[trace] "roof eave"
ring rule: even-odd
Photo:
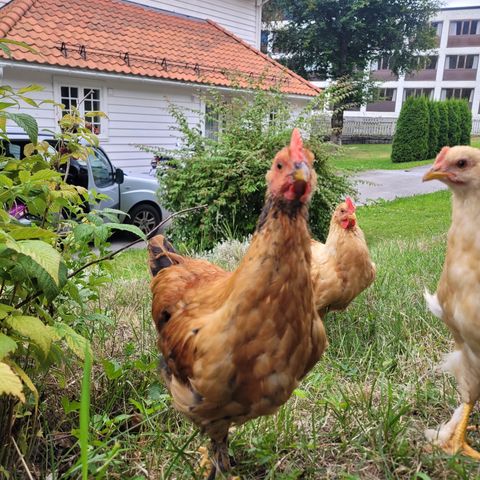
[[[4,59],[0,59],[0,67],[13,67],[38,71],[49,72],[53,74],[71,76],[94,77],[100,79],[111,79],[137,81],[144,83],[164,84],[165,85],[204,89],[214,89],[222,91],[238,92],[238,88],[222,86],[218,85],[192,82],[188,82],[177,80],[171,80],[154,77],[126,74],[113,73],[95,70],[65,67],[29,62]],[[286,97],[294,99],[301,99],[308,100],[313,98],[319,93],[312,89],[312,95],[283,92]],[[256,89],[240,89],[241,91],[253,93]]]

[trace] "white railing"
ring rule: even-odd
[[[392,138],[395,132],[397,118],[367,117],[344,117],[343,136],[350,137],[388,137]],[[327,135],[330,131],[330,117],[325,115],[317,116],[316,125],[319,129]],[[472,135],[480,135],[480,118],[476,118],[472,120]]]
[[[346,117],[344,122],[343,135],[357,137],[393,137],[396,125],[396,119],[392,118],[370,117],[357,118],[351,117]]]

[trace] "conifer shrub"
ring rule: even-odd
[[[429,150],[429,109],[426,97],[408,97],[404,103],[398,120],[396,130],[393,141],[391,159],[395,163],[423,160],[428,158]]]
[[[454,146],[460,144],[461,134],[461,124],[460,113],[458,107],[458,100],[454,99],[451,99],[446,101],[448,112],[448,122],[449,126],[448,133],[448,146]]]
[[[458,107],[460,115],[460,119],[461,131],[459,142],[460,145],[470,145],[471,134],[472,126],[472,113],[469,105],[467,100],[463,99],[458,101]]]
[[[439,151],[443,147],[449,145],[449,111],[447,102],[443,101],[438,102],[439,120],[438,145]]]
[[[433,101],[428,101],[429,113],[429,149],[428,158],[435,158],[440,149],[438,144],[439,136],[440,123],[439,102]]]

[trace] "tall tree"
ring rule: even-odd
[[[275,31],[272,42],[273,50],[283,52],[280,59],[288,67],[305,77],[338,80],[343,84],[350,82],[354,85],[350,97],[340,96],[334,99],[332,122],[332,139],[338,143],[343,127],[343,112],[354,102],[364,102],[371,93],[365,74],[366,69],[371,61],[383,57],[388,57],[391,70],[396,74],[414,70],[418,63],[417,57],[421,51],[427,51],[435,47],[435,33],[429,21],[439,7],[439,0],[273,0],[266,5],[264,17],[269,29]],[[278,23],[279,17],[285,20]]]

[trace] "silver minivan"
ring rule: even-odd
[[[130,223],[137,226],[145,233],[151,232],[162,220],[166,216],[166,212],[159,203],[157,198],[158,182],[156,178],[148,175],[135,175],[125,174],[121,169],[114,167],[105,151],[99,147],[92,147],[90,155],[86,161],[71,158],[67,179],[67,183],[81,186],[98,193],[104,194],[109,197],[90,207],[99,210],[106,208],[112,208],[120,210],[128,214],[123,216],[119,219],[125,223]],[[22,148],[31,141],[27,139],[11,139],[10,143],[5,143],[4,147],[7,151],[7,155],[13,156],[20,159],[24,156]],[[53,139],[42,139],[55,148],[57,142]]]

